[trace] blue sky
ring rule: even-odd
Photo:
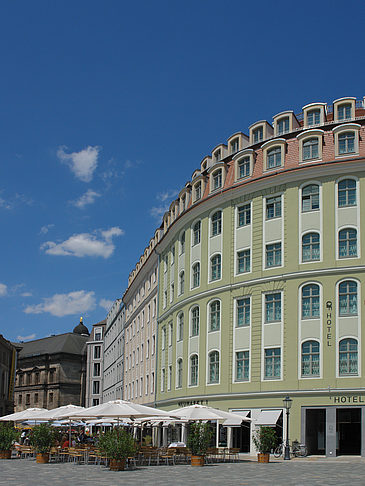
[[[65,1],[60,2],[8,0],[1,4],[0,27],[1,73],[0,80],[0,333],[10,340],[24,340],[72,330],[81,315],[88,326],[104,318],[111,302],[123,294],[128,276],[160,222],[165,209],[211,149],[239,130],[246,132],[249,125],[287,109],[299,112],[304,105],[313,101],[330,101],[343,96],[363,97],[365,93],[364,30],[365,3],[359,0],[302,2],[186,1]]]

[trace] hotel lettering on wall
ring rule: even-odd
[[[365,404],[365,396],[339,395],[341,396],[331,396],[330,399],[336,404]]]
[[[325,312],[326,318],[325,320],[326,324],[326,334],[325,332],[327,345],[329,347],[333,346],[332,345],[332,330],[333,316],[332,318],[333,312],[333,306],[332,301],[328,300],[330,301],[326,301],[326,314]]]

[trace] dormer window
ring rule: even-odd
[[[214,191],[222,187],[222,169],[219,169],[213,173],[212,176],[212,191]]]
[[[186,196],[184,196],[186,195],[182,196],[181,201],[181,211],[185,211],[186,207]]]
[[[344,120],[349,119],[353,116],[351,115],[352,107],[351,103],[346,103],[339,105],[337,108],[337,119],[340,120]]]
[[[249,156],[247,156],[238,161],[238,177],[239,179],[247,177],[251,176],[250,175],[250,165],[251,165]]]
[[[214,154],[214,160],[217,161],[221,160],[222,156],[221,158],[221,150],[219,149],[215,151]]]
[[[257,143],[263,140],[263,127],[261,126],[253,130],[253,143]]]
[[[307,112],[307,125],[308,127],[320,124],[320,109],[312,109]]]
[[[237,137],[230,142],[230,152],[231,154],[235,153],[239,151],[239,140]]]
[[[351,123],[340,125],[333,129],[334,136],[335,140],[335,156],[346,156],[347,154],[351,155],[359,153],[359,133],[361,126],[357,124]]]
[[[289,117],[283,117],[277,121],[277,135],[281,135],[289,132]]]
[[[267,142],[262,146],[263,151],[264,163],[265,170],[272,170],[284,166],[285,151],[286,147],[286,140],[281,138]]]
[[[196,183],[194,188],[195,190],[195,201],[198,201],[202,196],[202,185],[201,181],[200,181]]]

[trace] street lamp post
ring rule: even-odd
[[[284,406],[286,410],[286,419],[287,423],[286,430],[286,438],[284,454],[284,460],[290,460],[290,456],[289,435],[289,416],[290,412],[289,411],[291,407],[292,403],[292,398],[291,400],[289,396],[286,396],[283,401]]]

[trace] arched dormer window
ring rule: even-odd
[[[357,124],[353,123],[347,123],[336,127],[332,130],[335,140],[335,153],[336,157],[341,157],[348,155],[355,155],[359,153],[359,133],[361,126]]]
[[[285,139],[277,139],[265,143],[262,146],[265,170],[271,170],[279,168],[284,166],[285,160],[285,153],[286,143]]]

